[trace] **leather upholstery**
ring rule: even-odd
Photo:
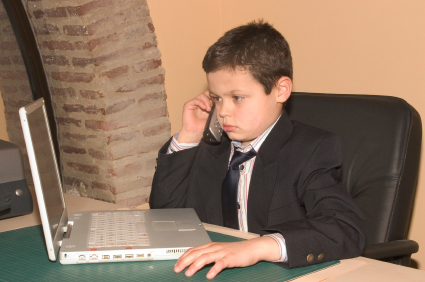
[[[342,139],[343,149],[343,157],[342,180],[345,187],[366,215],[366,244],[370,245],[398,240],[406,239],[413,205],[418,175],[422,132],[421,120],[417,111],[402,99],[388,96],[319,94],[315,93],[293,93],[287,103],[286,109],[291,119],[329,131],[338,135]]]

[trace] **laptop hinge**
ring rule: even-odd
[[[67,227],[65,231],[65,233],[63,237],[64,238],[70,238],[71,231],[72,231],[73,224],[72,223],[68,223]]]

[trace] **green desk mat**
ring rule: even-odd
[[[72,265],[61,265],[58,261],[52,262],[48,259],[41,225],[0,233],[0,281],[128,281],[210,281],[205,277],[210,267],[206,267],[191,277],[187,277],[183,273],[177,273],[173,271],[175,260],[167,261],[147,261],[141,262],[107,263]],[[338,260],[295,269],[286,269],[267,262],[262,262],[247,268],[241,268],[227,269],[218,274],[214,281],[287,281],[306,274],[337,264]],[[229,242],[243,240],[238,238],[213,232],[207,232],[213,242]]]

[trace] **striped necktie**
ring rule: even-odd
[[[245,153],[235,150],[230,163],[228,171],[222,185],[222,204],[223,222],[224,226],[235,229],[239,229],[238,212],[237,193],[238,195],[238,186],[240,175],[239,166],[243,163],[256,156],[256,152],[253,148],[249,152]]]

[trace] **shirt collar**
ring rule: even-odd
[[[245,153],[249,151],[253,148],[256,152],[258,152],[261,146],[281,116],[279,116],[274,123],[267,128],[264,132],[255,139],[248,144],[244,146],[242,145],[240,141],[233,140],[231,143],[232,145],[232,153],[234,149],[237,149]]]

